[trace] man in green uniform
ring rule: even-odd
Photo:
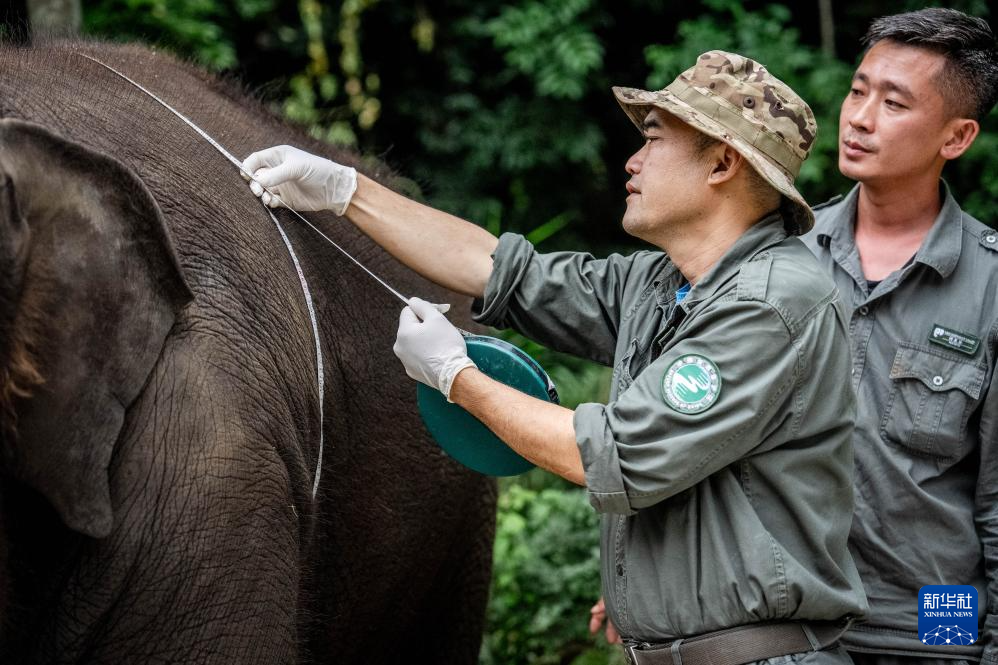
[[[402,313],[395,350],[410,376],[434,387],[475,415],[525,458],[587,488],[592,506],[603,515],[601,531],[602,582],[608,613],[625,640],[630,661],[643,664],[784,662],[787,653],[806,663],[849,663],[836,640],[851,618],[864,614],[867,605],[846,543],[852,507],[852,430],[854,419],[847,330],[834,285],[795,235],[810,229],[814,217],[792,183],[816,136],[813,115],[801,98],[758,63],[732,53],[707,52],[663,91],[614,89],[618,101],[647,139],[630,160],[625,230],[661,249],[599,260],[582,253],[539,254],[521,236],[506,234],[498,240],[477,226],[410,201],[337,164],[282,145],[254,154],[243,165],[258,180],[250,185],[268,204],[339,211],[405,264],[437,283],[477,298],[478,321],[516,330],[553,347],[615,367],[609,404],[583,404],[573,411],[529,397],[480,373],[468,357],[461,334],[430,304],[415,298]]]
[[[998,665],[998,383],[994,379],[998,346],[998,233],[962,211],[940,178],[943,166],[968,150],[998,95],[998,51],[988,23],[953,10],[935,8],[878,19],[867,32],[867,50],[840,110],[839,170],[860,183],[845,197],[816,208],[817,224],[805,241],[834,277],[847,307],[853,352],[852,384],[858,394],[858,417],[854,440],[857,470],[856,510],[849,542],[871,601],[870,618],[842,639],[857,663],[884,665],[950,663],[956,658]],[[919,589],[924,585],[973,585],[978,591],[980,632],[977,644],[967,645],[918,630]]]

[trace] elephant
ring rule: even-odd
[[[84,54],[116,69],[168,102],[240,158],[269,145],[289,143],[345,163],[384,183],[400,182],[384,165],[321,142],[283,121],[235,84],[147,46],[81,41],[54,41],[27,46],[0,45],[0,633],[1,663],[476,663],[489,587],[497,489],[495,481],[459,466],[431,441],[417,414],[415,388],[391,351],[401,303],[285,209],[276,211],[311,293],[322,358],[322,414],[312,319],[294,263],[273,221],[232,164],[162,105]],[[408,294],[457,305],[457,319],[468,318],[469,303],[408,271],[345,220],[324,211],[306,217],[366,266]]]

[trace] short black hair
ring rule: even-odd
[[[939,77],[940,90],[949,110],[954,116],[972,118],[982,122],[998,100],[998,50],[993,32],[985,19],[973,17],[953,9],[934,7],[879,18],[872,23],[863,40],[864,45],[868,48],[883,40],[924,48],[943,55],[946,63]]]

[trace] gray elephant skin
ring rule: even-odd
[[[0,663],[365,663],[471,663],[477,660],[489,583],[496,483],[455,464],[428,438],[416,412],[415,387],[391,352],[401,303],[286,211],[278,211],[314,297],[324,363],[324,420],[320,423],[315,351],[309,314],[295,268],[271,219],[231,163],[165,108],[82,53],[90,54],[145,86],[190,118],[238,157],[284,142],[354,165],[383,182],[391,177],[288,126],[237,89],[190,65],[144,47],[83,43],[54,43],[32,47],[0,47],[0,621]],[[403,292],[441,302],[456,301],[399,265],[349,224],[329,213],[307,213],[312,222]],[[312,499],[321,427],[324,437],[321,481]]]

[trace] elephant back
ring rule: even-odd
[[[393,181],[388,167],[322,143],[281,120],[235,86],[164,53],[136,45],[112,45],[95,42],[54,42],[27,47],[0,47],[0,118],[32,122],[78,146],[111,158],[139,180],[153,201],[171,238],[182,277],[192,297],[179,314],[170,339],[210,340],[210,350],[197,358],[252,378],[247,389],[217,397],[232,400],[267,397],[277,412],[291,414],[278,422],[288,436],[275,440],[292,482],[295,508],[301,520],[303,615],[323,618],[302,627],[301,639],[317,662],[378,662],[369,651],[371,643],[408,644],[429,655],[424,662],[475,662],[487,596],[496,495],[495,483],[449,460],[428,437],[416,411],[415,388],[391,352],[400,303],[286,211],[278,211],[314,297],[325,375],[322,481],[314,501],[311,497],[311,477],[318,459],[318,391],[311,323],[296,270],[270,217],[226,158],[155,100],[82,54],[90,55],[137,81],[195,123],[238,158],[270,145],[288,143],[352,166],[381,182]],[[456,305],[456,323],[470,329],[468,299],[441,290],[400,265],[351,225],[329,213],[307,213],[308,218],[345,249],[404,293]],[[264,420],[271,409],[255,409]]]

